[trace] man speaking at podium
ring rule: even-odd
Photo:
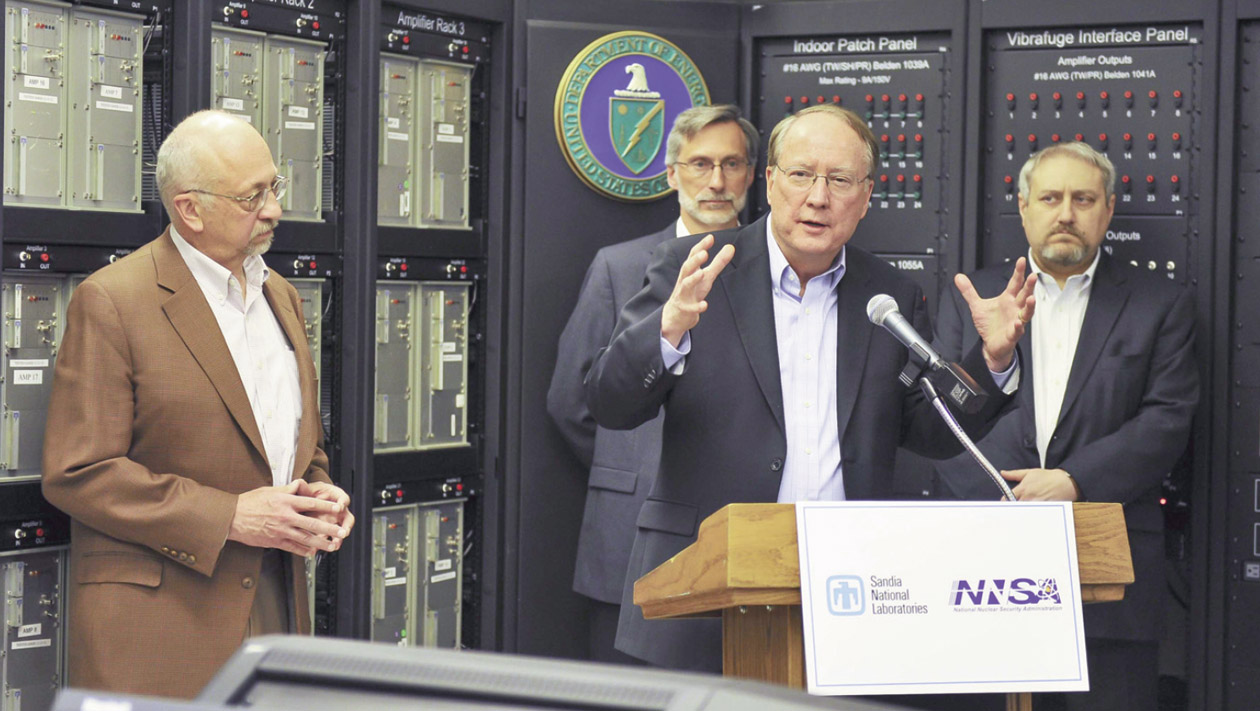
[[[932,333],[921,289],[881,259],[846,244],[868,208],[879,146],[862,118],[837,106],[819,105],[784,118],[770,135],[766,175],[770,214],[745,227],[666,242],[655,251],[644,288],[623,309],[612,340],[594,364],[586,380],[589,407],[599,425],[620,430],[640,425],[665,409],[660,472],[639,514],[617,635],[617,649],[657,665],[681,669],[721,671],[721,636],[716,620],[645,621],[632,599],[633,582],[694,541],[700,521],[731,502],[872,499],[889,496],[894,453],[900,443],[929,456],[948,457],[962,450],[917,388],[905,388],[897,378],[909,358],[905,346],[870,323],[864,310],[873,295],[889,294],[921,335]],[[964,277],[960,285],[983,339],[961,363],[991,395],[984,409],[961,419],[971,432],[983,430],[1009,400],[1018,379],[1014,350],[1033,311],[1032,280],[1024,278],[1022,259],[1006,287],[994,299],[980,300]]]
[[[1199,396],[1194,354],[1194,310],[1191,292],[1165,277],[1122,263],[1099,250],[1114,210],[1115,169],[1109,159],[1086,144],[1073,142],[1049,147],[1030,157],[1019,174],[1019,208],[1028,243],[1037,311],[1018,347],[1026,385],[1016,397],[1019,406],[1000,420],[978,446],[1014,485],[1019,500],[1123,502],[1135,574],[1122,602],[1084,607],[1090,691],[1034,698],[1036,709],[1145,710],[1157,708],[1158,650],[1162,617],[1163,520],[1158,501],[1162,479],[1184,451]],[[944,297],[938,317],[938,348],[945,359],[956,356],[978,339],[964,302]],[[945,493],[968,499],[993,499],[995,490],[971,459],[960,457],[936,464]],[[971,278],[980,295],[1001,292],[1011,269],[1004,265],[981,270]]]

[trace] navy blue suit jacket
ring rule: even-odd
[[[720,629],[710,620],[647,621],[631,602],[633,582],[694,541],[699,522],[730,502],[775,502],[787,453],[765,217],[745,227],[715,233],[714,255],[724,244],[735,244],[735,254],[707,297],[709,307],[690,333],[692,347],[681,376],[665,371],[660,352],[661,308],[672,291],[682,262],[701,235],[661,244],[648,269],[646,286],[623,309],[612,341],[593,366],[587,379],[588,403],[598,423],[609,428],[632,428],[665,410],[662,457],[659,473],[637,519],[638,531],[631,557],[617,637],[617,649],[664,667],[718,671],[721,665]],[[907,318],[923,333],[931,333],[924,297],[919,287],[881,259],[851,245],[847,247],[847,269],[838,286],[837,416],[846,496],[852,499],[877,499],[891,496],[893,460],[899,443],[928,456],[950,457],[961,449],[918,390],[902,387],[897,377],[909,357],[906,349],[885,331],[871,324],[864,310],[877,292],[892,295]],[[994,394],[983,413],[964,421],[972,433],[980,430],[1010,400],[997,389],[977,346],[963,365]]]
[[[1191,292],[1163,277],[1115,261],[1104,254],[1095,275],[1057,426],[1048,447],[1045,467],[1064,469],[1076,479],[1087,501],[1123,503],[1136,577],[1122,602],[1085,606],[1085,632],[1088,637],[1139,640],[1158,640],[1163,617],[1163,520],[1158,501],[1163,478],[1184,451],[1198,401],[1198,376],[1194,353],[1194,307]],[[1036,444],[1032,349],[1030,328],[1019,346],[1024,383],[1016,395],[1017,407],[1003,417],[977,445],[999,470],[1041,467]],[[943,299],[938,315],[937,348],[946,359],[955,358],[979,339],[964,301],[957,294]],[[935,464],[946,494],[968,499],[996,499],[997,490],[967,455]],[[981,297],[1000,292],[1011,275],[1012,265],[982,269],[971,278]]]

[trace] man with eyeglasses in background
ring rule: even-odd
[[[678,193],[680,216],[661,231],[600,249],[589,267],[576,306],[560,338],[556,365],[548,394],[547,410],[576,457],[589,469],[587,497],[578,544],[573,590],[590,599],[588,658],[599,661],[629,663],[636,660],[618,652],[613,647],[627,567],[640,508],[652,484],[660,459],[661,417],[655,417],[632,430],[616,431],[597,427],[586,405],[583,383],[592,362],[611,337],[621,307],[641,288],[652,252],[660,243],[679,237],[736,227],[755,173],[759,135],[734,105],[695,106],[678,114],[666,142],[667,180]]]
[[[662,667],[720,672],[722,668],[719,620],[646,621],[632,602],[633,582],[693,542],[700,522],[729,503],[888,498],[891,494],[893,460],[899,444],[930,457],[950,456],[962,449],[917,388],[905,388],[897,379],[908,358],[906,347],[867,320],[867,302],[880,292],[891,295],[912,324],[927,337],[931,331],[922,290],[882,260],[847,243],[868,208],[879,147],[863,119],[839,106],[820,105],[785,117],[770,134],[766,173],[769,214],[747,226],[663,244],[654,254],[644,287],[624,307],[609,345],[594,362],[587,380],[588,404],[598,424],[610,428],[633,428],[664,410],[662,457],[658,475],[637,519],[638,529],[623,593],[617,649]],[[957,280],[982,339],[961,364],[992,395],[980,414],[959,418],[972,435],[982,432],[1007,404],[1018,381],[1015,347],[1033,310],[1032,287],[1021,258],[1004,290],[992,299],[981,300],[964,276]]]
[[[89,277],[74,293],[56,366],[47,422],[43,490],[47,499],[72,517],[68,628],[69,684],[74,687],[173,697],[194,697],[248,635],[308,631],[304,557],[338,549],[353,526],[348,497],[328,476],[315,378],[296,290],[261,262],[282,212],[278,201],[286,189],[264,140],[250,124],[222,111],[204,111],[189,116],[172,131],[157,154],[157,182],[171,226],[155,240]]]

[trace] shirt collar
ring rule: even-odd
[[[675,237],[679,238],[689,236],[696,233],[691,232],[680,216],[676,222],[675,227]],[[736,227],[742,226],[737,220]],[[708,234],[707,232],[702,234]]]
[[[1083,273],[1069,277],[1065,282],[1065,286],[1069,283],[1080,281],[1082,289],[1092,284],[1096,270],[1100,262],[1102,250],[1099,249],[1089,267]],[[1057,286],[1057,281],[1050,275],[1042,270],[1033,258],[1031,247],[1026,258],[1031,272],[1037,276],[1038,282],[1044,286],[1047,279]]]
[[[800,285],[798,277],[792,269],[777,242],[772,231],[772,216],[767,212],[766,221],[766,239],[768,250],[772,283],[778,286],[784,291],[796,298],[800,293]],[[834,289],[843,277],[846,271],[847,246],[844,246],[833,262],[829,269],[815,278],[828,290]]]
[[[235,277],[228,269],[213,260],[188,242],[178,232],[174,224],[170,224],[170,233],[172,240],[188,267],[208,298],[213,298],[220,303],[226,300],[231,292]],[[247,293],[261,290],[263,284],[270,275],[270,270],[259,255],[251,255],[244,260],[243,267],[247,284]]]

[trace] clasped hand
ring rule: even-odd
[[[320,551],[336,551],[354,526],[354,516],[348,511],[349,497],[343,490],[329,483],[297,480],[283,487],[263,487],[241,494],[238,498],[236,510],[227,538],[250,546],[276,548],[305,557]]]

